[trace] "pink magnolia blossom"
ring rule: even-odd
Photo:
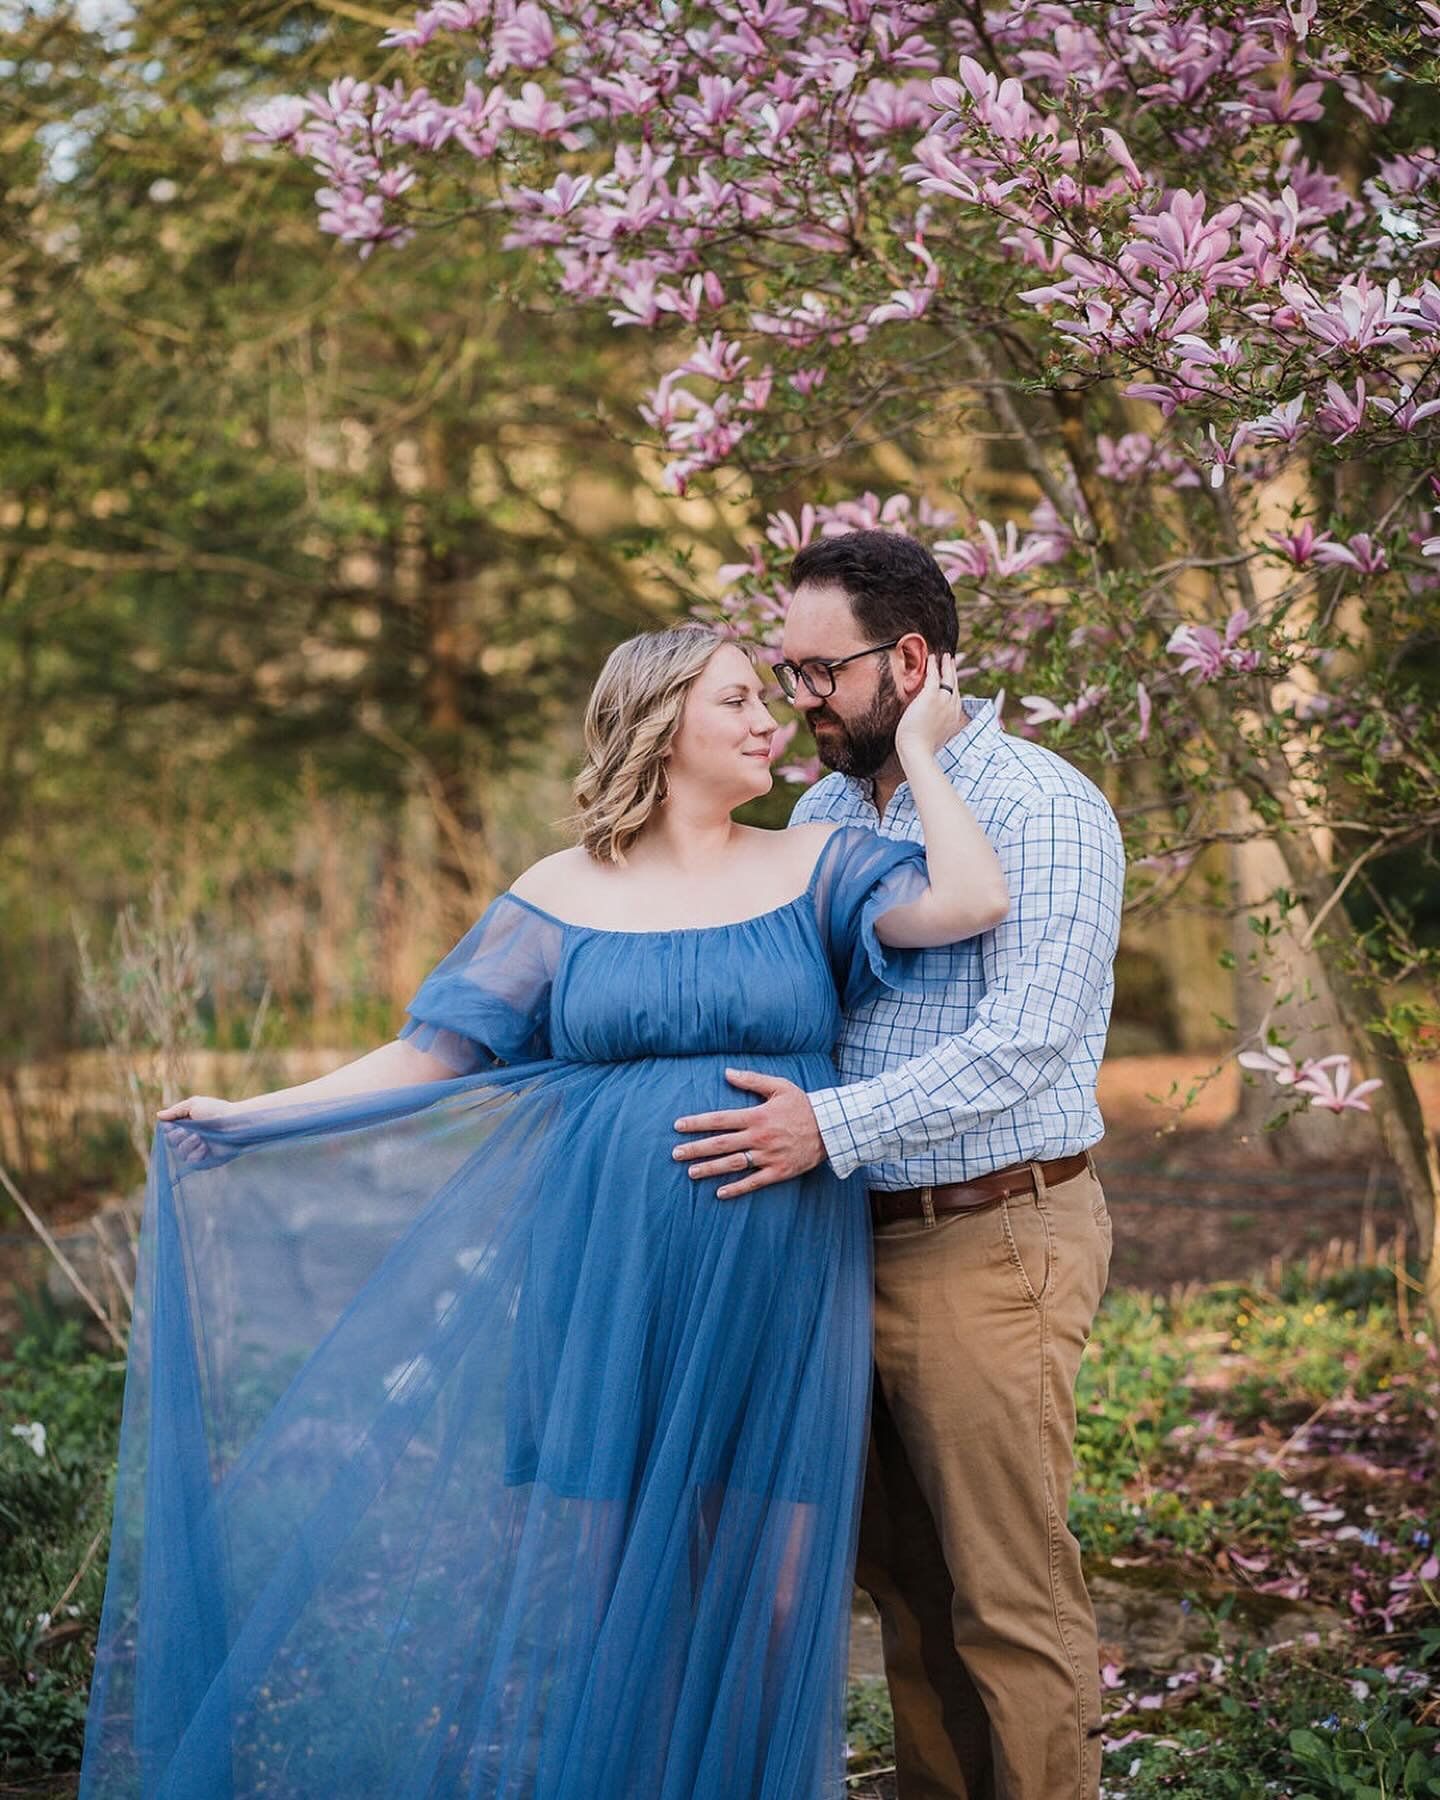
[[[1204,451],[1204,460],[1210,464],[1209,482],[1212,488],[1219,488],[1224,484],[1228,471],[1238,467],[1240,453],[1249,441],[1249,427],[1243,423],[1235,428],[1228,445],[1221,445],[1213,425],[1207,428],[1208,443]]]
[[[612,324],[617,327],[632,325],[653,326],[659,318],[662,310],[655,277],[650,274],[641,274],[634,280],[619,287],[614,297],[620,304],[611,308],[609,315]]]
[[[634,70],[624,69],[615,74],[598,77],[592,83],[592,94],[606,104],[610,116],[616,118],[627,116],[642,117],[654,110],[659,99],[658,89]]]
[[[1268,533],[1272,539],[1297,568],[1303,568],[1311,562],[1318,546],[1330,541],[1332,534],[1327,530],[1316,533],[1312,522],[1307,520],[1287,534],[1276,531]]]
[[[1348,394],[1333,380],[1326,380],[1325,400],[1316,411],[1316,424],[1338,443],[1363,426],[1365,419],[1366,391],[1364,379],[1357,377],[1353,395]]]
[[[1150,871],[1163,875],[1182,874],[1195,859],[1196,851],[1181,851],[1155,853],[1136,859],[1132,865],[1133,869]]]
[[[487,75],[494,77],[513,67],[530,70],[541,68],[554,55],[555,35],[550,19],[540,6],[525,0],[505,19],[496,25],[491,38],[491,56],[486,69]]]
[[[570,128],[574,115],[563,105],[549,97],[541,85],[533,81],[523,83],[519,99],[510,99],[508,110],[509,123],[514,130],[544,139],[557,139],[568,148],[579,148],[580,141]]]
[[[1392,423],[1407,432],[1411,432],[1423,419],[1440,413],[1440,398],[1418,401],[1414,398],[1413,391],[1408,383],[1401,383],[1397,398],[1393,399],[1383,396],[1371,396],[1370,404],[1391,419]]]
[[[308,116],[306,102],[296,97],[280,96],[268,100],[252,109],[248,115],[253,131],[252,141],[278,144],[290,142],[300,130]]]
[[[1315,21],[1318,10],[1318,0],[1284,0],[1284,12],[1276,16],[1268,16],[1251,19],[1251,25],[1268,27],[1290,34],[1298,44],[1305,42]]]
[[[1233,203],[1206,219],[1207,200],[1203,192],[1192,193],[1183,188],[1176,191],[1165,208],[1156,214],[1135,213],[1130,217],[1133,230],[1142,241],[1126,250],[1127,260],[1136,267],[1153,269],[1163,274],[1198,273],[1208,285],[1238,278],[1238,266],[1225,260],[1232,243],[1231,227],[1241,218],[1241,208]]]
[[[767,365],[759,374],[747,377],[743,382],[739,404],[742,410],[753,412],[762,412],[768,404],[773,387],[774,377],[773,369]]]
[[[773,765],[790,745],[798,731],[798,721],[791,721],[779,726],[774,733],[769,744],[769,759]]]
[[[1300,1072],[1289,1050],[1282,1045],[1271,1044],[1258,1051],[1247,1051],[1239,1053],[1236,1060],[1242,1067],[1269,1076],[1281,1087],[1293,1086],[1299,1080]]]
[[[867,315],[867,321],[871,326],[895,319],[912,319],[922,317],[928,309],[939,285],[939,272],[935,261],[923,244],[917,240],[905,245],[922,263],[924,273],[920,282],[912,287],[892,292],[889,301],[872,309]]]
[[[319,223],[322,230],[359,245],[361,255],[368,255],[377,243],[401,241],[410,235],[407,229],[386,219],[384,198],[378,193],[363,193],[349,188],[342,191],[324,190],[317,196],[320,206]]]
[[[1102,143],[1112,158],[1121,168],[1130,186],[1137,192],[1143,191],[1147,184],[1146,178],[1139,168],[1121,134],[1112,127],[1101,127],[1099,135]]]
[[[1023,696],[1020,703],[1027,713],[1025,723],[1032,726],[1055,722],[1072,725],[1092,709],[1105,694],[1104,685],[1092,684],[1082,689],[1074,700],[1061,706],[1041,696]]]
[[[1117,440],[1104,433],[1097,434],[1096,445],[1098,471],[1104,478],[1119,482],[1131,481],[1145,472],[1151,463],[1155,448],[1154,441],[1147,432],[1127,432]]]
[[[660,310],[673,312],[688,323],[695,324],[703,310],[713,310],[724,305],[725,290],[718,276],[711,271],[691,277],[680,289],[665,286],[656,294],[656,304]]]
[[[681,367],[678,373],[698,375],[723,384],[733,382],[750,362],[750,358],[742,353],[738,344],[726,341],[720,333],[716,331],[709,340],[701,343]]]
[[[896,83],[886,80],[874,80],[867,85],[857,101],[853,114],[857,128],[863,137],[886,137],[928,125],[932,114],[923,86],[917,82]]]
[[[438,4],[423,9],[417,13],[411,27],[389,31],[380,40],[382,45],[416,49],[423,48],[440,30],[454,32],[479,26],[491,11],[490,0],[439,0]]]
[[[1379,1079],[1363,1081],[1352,1087],[1352,1062],[1348,1054],[1338,1053],[1296,1064],[1290,1051],[1281,1044],[1267,1044],[1262,1050],[1240,1052],[1237,1059],[1241,1066],[1268,1076],[1281,1088],[1291,1088],[1296,1094],[1305,1096],[1313,1107],[1337,1113],[1371,1110],[1364,1096],[1382,1087]]]
[[[467,80],[461,100],[451,111],[446,122],[455,142],[473,158],[483,160],[493,156],[509,123],[509,96],[502,87],[484,89]]]
[[[743,581],[764,579],[765,571],[765,562],[760,546],[752,543],[748,559],[744,562],[723,564],[716,571],[715,579],[720,587],[728,589]]]
[[[1347,566],[1359,572],[1369,574],[1381,572],[1389,566],[1384,546],[1375,544],[1369,533],[1356,533],[1347,544],[1336,541],[1317,542],[1314,553],[1315,561],[1328,566]]]
[[[940,77],[931,82],[931,92],[941,106],[973,113],[975,120],[1003,139],[1013,141],[1041,134],[1045,123],[1026,101],[1021,83],[1012,78],[1002,80],[968,55],[961,55],[958,66],[959,79]]]
[[[816,535],[817,509],[811,504],[807,503],[802,506],[798,522],[789,512],[781,511],[769,515],[766,533],[767,538],[780,549],[793,553],[810,543]]]
[[[1306,429],[1302,418],[1306,399],[1301,395],[1273,408],[1268,412],[1246,422],[1244,428],[1251,439],[1258,441],[1273,440],[1292,446]]]
[[[1250,625],[1250,615],[1246,609],[1237,609],[1228,620],[1223,638],[1213,628],[1185,623],[1173,632],[1166,646],[1167,652],[1182,658],[1178,673],[1192,675],[1202,682],[1213,681],[1226,672],[1249,673],[1260,665],[1257,651],[1241,647],[1239,641]]]
[[[678,371],[670,371],[663,376],[640,407],[641,415],[647,422],[667,436],[678,420],[695,410],[699,405],[698,399],[686,389],[678,385]]]
[[[1295,1092],[1307,1095],[1313,1107],[1338,1114],[1351,1110],[1367,1112],[1371,1110],[1363,1096],[1382,1087],[1383,1083],[1374,1077],[1351,1087],[1351,1062],[1349,1056],[1339,1055],[1304,1065],[1299,1078],[1295,1083]]]
[[[1213,346],[1193,334],[1179,333],[1171,337],[1172,347],[1182,353],[1184,364],[1214,368],[1234,369],[1239,367],[1244,359],[1243,347],[1236,338],[1225,335]]]
[[[826,372],[822,366],[795,370],[787,378],[788,384],[804,397],[816,392],[825,382]]]
[[[314,94],[307,96],[306,105],[315,118],[339,131],[364,130],[368,123],[367,111],[373,90],[371,84],[348,77],[343,77],[330,84],[324,95]]]
[[[1425,328],[1425,320],[1414,301],[1402,295],[1398,278],[1379,288],[1364,274],[1347,278],[1327,297],[1317,297],[1300,281],[1282,282],[1279,291],[1294,309],[1301,327],[1320,342],[1333,348],[1357,351],[1383,346],[1409,347],[1414,330]]]
[[[1003,540],[990,520],[981,520],[976,527],[984,544],[978,545],[964,539],[942,540],[932,547],[943,568],[949,565],[956,571],[980,581],[993,574],[1001,579],[1010,579],[1033,567],[1056,561],[1065,554],[1066,546],[1049,533],[1029,533],[1022,541],[1015,521],[1006,521]]]
[[[1295,123],[1318,120],[1324,116],[1323,104],[1324,86],[1322,82],[1295,84],[1292,77],[1286,72],[1273,89],[1259,90],[1243,102],[1227,103],[1228,108],[1254,120],[1278,123]]]
[[[1339,84],[1341,91],[1352,105],[1373,123],[1382,126],[1388,123],[1394,111],[1394,102],[1388,98],[1380,95],[1372,84],[1354,75],[1345,74],[1340,77]]]

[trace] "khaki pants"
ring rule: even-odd
[[[1108,1274],[1112,1227],[1093,1167],[1056,1187],[973,1214],[941,1215],[933,1225],[908,1220],[876,1228],[875,1390],[857,1575],[880,1613],[886,1669],[895,1714],[899,1800],[1095,1800],[1100,1774],[1100,1697],[1094,1620],[1066,1513],[1073,1468],[1075,1375]]]

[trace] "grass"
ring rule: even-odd
[[[1093,1570],[1113,1572],[1187,1617],[1188,1651],[1173,1666],[1150,1668],[1107,1646],[1104,1781],[1107,1796],[1397,1800],[1440,1795],[1440,1559],[1440,1502],[1435,1491],[1436,1357],[1426,1329],[1409,1329],[1397,1314],[1394,1273],[1356,1268],[1312,1288],[1292,1274],[1275,1290],[1221,1283],[1173,1301],[1122,1291],[1108,1299],[1082,1373],[1077,1444],[1079,1482],[1071,1520]],[[41,1783],[28,1793],[64,1793],[80,1749],[86,1686],[103,1584],[103,1536],[110,1500],[123,1373],[113,1358],[82,1349],[75,1328],[37,1310],[0,1377],[0,1768]],[[891,1718],[882,1682],[852,1686],[847,1724],[853,1794],[881,1796],[893,1758]],[[1276,1617],[1309,1606],[1314,1624],[1285,1643],[1260,1641]],[[44,1455],[12,1427],[45,1424]]]
[[[64,1771],[78,1762],[95,1634],[103,1595],[104,1563],[123,1382],[122,1363],[81,1349],[79,1329],[32,1312],[32,1328],[0,1368],[0,1685],[0,1771]],[[44,1426],[43,1442],[32,1428]]]

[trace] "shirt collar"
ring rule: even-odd
[[[970,724],[939,747],[936,754],[938,763],[947,776],[960,772],[974,772],[988,759],[1001,732],[1001,728],[994,699],[966,694],[960,697]],[[874,809],[873,782],[868,778],[845,776],[844,780],[852,802]],[[908,797],[908,783],[902,783],[896,794]]]

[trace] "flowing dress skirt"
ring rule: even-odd
[[[729,1202],[671,1160],[672,1121],[683,1113],[736,1104],[719,1054],[597,1062],[546,1060],[412,1088],[192,1125],[158,1130],[147,1201],[110,1567],[81,1794],[190,1800],[521,1796],[534,1800],[809,1800],[842,1792],[842,1717],[850,1586],[870,1379],[870,1259],[863,1188],[825,1169]],[[836,1079],[825,1055],[748,1053],[745,1062],[815,1089]]]

